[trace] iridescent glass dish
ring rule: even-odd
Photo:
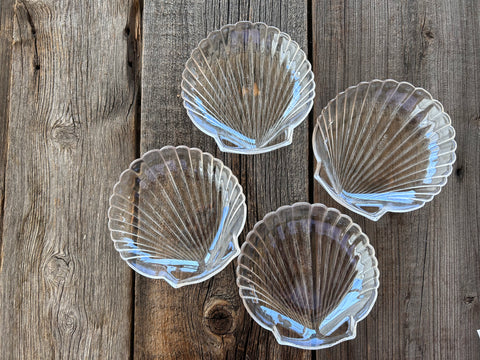
[[[406,82],[398,82],[394,80],[374,80],[370,82],[363,82],[340,93],[324,108],[317,120],[313,136],[313,148],[317,163],[315,178],[334,199],[345,207],[370,219],[376,221],[387,212],[406,212],[418,209],[440,192],[452,170],[456,150],[455,134],[449,115],[444,112],[442,104],[433,98],[426,90],[414,86]]]
[[[245,196],[237,179],[223,163],[210,154],[194,148],[168,146],[158,150],[152,150],[133,162],[127,170],[122,173],[110,199],[109,220],[109,227],[116,249],[124,260],[138,273],[147,277],[166,280],[173,288],[204,281],[220,271],[239,254],[238,236],[244,227],[246,216]]]
[[[294,129],[306,118],[313,104],[315,83],[311,66],[304,52],[296,42],[277,28],[265,24],[242,21],[235,24],[227,25],[211,33],[194,49],[182,75],[182,95],[188,115],[194,124],[203,132],[213,137],[222,151],[246,154],[257,154],[280,148],[291,143]]]
[[[258,324],[271,331],[280,344],[306,349],[318,349],[330,347],[344,341],[352,339],[356,336],[356,326],[371,310],[376,300],[379,283],[379,273],[374,251],[367,237],[358,225],[354,224],[350,218],[336,210],[319,204],[297,203],[291,206],[284,206],[266,215],[247,236],[246,241],[242,246],[237,268],[237,282],[242,300],[248,312]]]

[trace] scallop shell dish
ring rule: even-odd
[[[193,51],[183,73],[182,96],[189,117],[200,130],[213,137],[222,151],[247,154],[255,154],[269,151],[291,144],[293,137],[293,131],[307,116],[313,104],[315,84],[310,64],[304,52],[296,42],[277,28],[261,23],[253,23],[244,21],[233,25],[227,25],[209,34]]]
[[[247,310],[256,322],[273,333],[280,344],[307,349],[319,349],[329,347],[356,336],[356,324],[370,312],[376,299],[379,282],[379,274],[374,250],[369,244],[368,238],[352,220],[338,211],[320,204],[297,203],[291,206],[285,206],[265,216],[248,235],[242,247],[237,269],[237,281],[241,297]]]
[[[455,134],[450,118],[443,110],[443,106],[424,89],[415,87],[409,83],[392,80],[375,80],[370,82],[363,82],[342,92],[325,107],[316,122],[313,137],[313,147],[317,163],[315,177],[329,194],[338,202],[351,210],[376,221],[387,212],[406,212],[418,209],[440,192],[452,170],[456,150]]]
[[[112,239],[122,258],[137,272],[146,277],[164,279],[174,288],[203,281],[218,273],[239,254],[238,237],[243,228],[246,218],[245,196],[237,179],[223,163],[209,154],[193,148],[168,146],[158,150],[149,151],[141,158],[133,162],[127,170],[122,173],[110,199],[109,224]]]

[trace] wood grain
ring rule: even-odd
[[[0,3],[0,62],[2,65],[0,68],[0,258],[1,260],[2,226],[3,228],[4,190],[5,170],[7,155],[7,139],[9,116],[8,118],[9,104],[10,76],[11,64],[11,48],[12,48],[14,0],[5,0]]]
[[[307,14],[306,2],[272,1],[259,2],[241,1],[198,1],[192,0],[179,2],[154,0],[145,3],[143,21],[143,50],[141,133],[141,152],[169,144],[195,146],[212,153],[226,162],[240,179],[247,197],[248,218],[244,233],[248,232],[259,219],[279,206],[308,198],[308,183],[307,122],[296,129],[294,145],[271,153],[257,156],[228,155],[219,152],[213,140],[196,129],[187,116],[182,104],[180,93],[181,74],[185,63],[194,47],[210,32],[228,23],[233,23],[241,19],[266,22],[287,32],[306,49],[307,37]],[[279,346],[271,333],[261,328],[248,316],[238,295],[234,272],[235,264],[231,264],[222,272],[207,282],[175,290],[162,281],[155,281],[137,276],[135,292],[135,321],[134,344],[135,358],[142,359],[311,359],[311,352]]]
[[[135,99],[134,75],[127,61],[127,38],[124,33],[132,3],[128,1],[87,1],[58,0],[54,1],[16,1],[14,15],[8,142],[8,152],[5,181],[5,209],[0,280],[0,346],[2,357],[16,359],[90,358],[113,359],[128,358],[130,353],[131,273],[122,263],[109,238],[106,216],[109,196],[119,173],[135,155],[134,109]],[[2,39],[2,50],[9,48]]]
[[[328,359],[360,358],[369,359],[478,359],[480,344],[476,331],[480,326],[480,241],[478,236],[480,212],[480,193],[479,189],[480,105],[479,77],[480,61],[480,7],[478,1],[405,1],[390,2],[350,0],[346,1],[313,0],[313,62],[317,83],[317,96],[314,111],[317,117],[324,105],[340,91],[363,80],[390,78],[409,81],[430,91],[434,97],[440,100],[451,117],[457,132],[457,162],[447,185],[435,199],[420,210],[405,214],[387,214],[377,223],[366,220],[335,203],[317,183],[315,187],[315,200],[341,209],[361,225],[376,249],[381,275],[381,285],[377,302],[371,314],[359,324],[357,338],[320,353],[317,357]]]
[[[0,358],[205,359],[478,359],[480,344],[476,329],[480,328],[480,107],[480,3],[476,0],[412,0],[384,1],[338,0],[261,1],[239,0],[151,0],[89,1],[67,0],[0,0],[0,273]],[[106,217],[109,195],[121,171],[142,152],[169,144],[196,146],[224,160],[241,181],[247,198],[248,218],[244,235],[268,212],[295,201],[312,200],[341,209],[362,226],[376,248],[381,274],[379,297],[372,313],[358,325],[357,338],[326,350],[312,352],[279,346],[271,333],[259,327],[244,310],[235,283],[235,263],[207,282],[175,290],[163,283],[134,275],[114,250],[108,233]],[[386,215],[376,224],[339,206],[312,178],[314,164],[309,147],[313,118],[296,129],[292,146],[254,157],[220,153],[213,140],[196,129],[185,114],[180,95],[181,73],[192,49],[212,30],[242,19],[265,22],[289,33],[306,50],[309,42],[317,86],[314,116],[340,91],[363,80],[390,77],[424,87],[443,103],[457,131],[457,163],[446,187],[431,203],[412,213]]]

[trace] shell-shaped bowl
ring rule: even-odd
[[[444,111],[442,105],[425,90],[406,82],[399,82],[390,79],[365,82],[349,88],[335,97],[322,111],[316,122],[313,137],[313,148],[317,163],[315,178],[336,201],[353,211],[375,221],[387,212],[407,212],[420,208],[437,194],[446,183],[454,162],[456,145],[454,129],[451,125],[451,119]]]
[[[131,163],[130,167],[122,173],[110,199],[109,218],[109,227],[116,249],[124,260],[137,272],[147,277],[164,279],[175,288],[203,281],[211,277],[220,271],[239,254],[238,236],[244,227],[246,216],[245,196],[237,179],[223,163],[210,154],[194,148],[167,146],[161,149],[149,151],[140,158]]]
[[[329,347],[356,336],[356,324],[370,312],[376,299],[379,282],[379,273],[374,251],[367,237],[351,219],[337,210],[320,204],[297,203],[291,206],[284,206],[266,215],[247,236],[246,242],[242,246],[237,268],[237,282],[242,300],[247,310],[256,322],[273,333],[280,344],[306,349],[319,349]]]
[[[194,49],[182,75],[182,97],[189,117],[201,131],[213,137],[222,151],[246,154],[253,154],[267,152],[287,145],[292,142],[294,128],[304,120],[312,108],[315,88],[314,77],[310,64],[304,52],[296,42],[277,28],[265,24],[242,21],[237,23],[224,26],[220,29],[212,32]]]

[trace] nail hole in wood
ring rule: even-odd
[[[428,30],[426,31],[425,32],[425,36],[430,39],[434,39],[434,35],[432,31]]]
[[[457,168],[456,171],[456,176],[462,178],[463,176],[463,172],[464,174],[463,166],[462,168],[461,166]]]

